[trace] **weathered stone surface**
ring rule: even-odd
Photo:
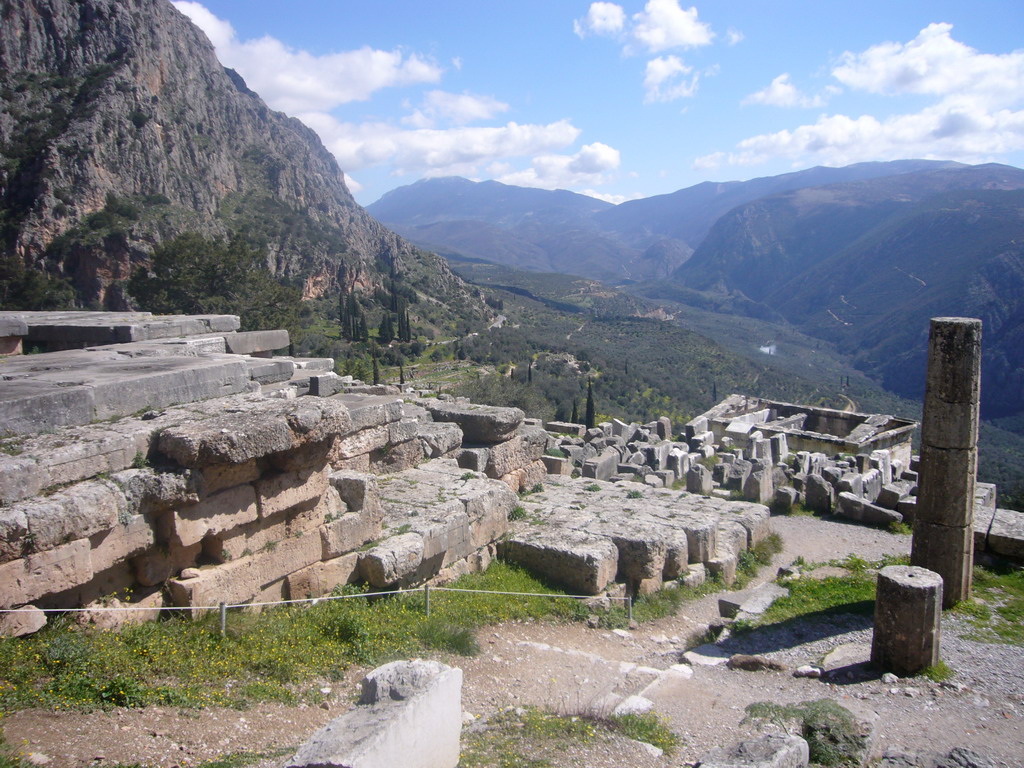
[[[819,475],[810,474],[806,476],[804,490],[805,506],[811,511],[822,514],[831,514],[833,510],[835,495],[833,487]]]
[[[331,473],[329,478],[332,486],[337,489],[344,503],[350,511],[363,511],[379,520],[383,514],[380,492],[376,476],[368,473],[357,472],[349,470],[336,470]]]
[[[692,464],[686,475],[686,486],[688,492],[702,495],[706,495],[710,494],[713,486],[711,471],[706,467],[700,464]]]
[[[286,768],[304,768],[396,766],[407,768],[455,768],[459,762],[462,719],[461,698],[462,671],[433,661],[396,661],[374,670],[363,680],[363,693],[358,706],[317,731],[286,764]]]
[[[985,540],[985,547],[988,551],[998,555],[1024,561],[1024,513],[1013,510],[1003,509],[997,509],[992,518]]]
[[[419,533],[406,533],[385,540],[376,546],[362,553],[360,559],[360,567],[362,575],[370,585],[376,588],[383,588],[414,580],[424,558],[424,539]]]
[[[463,434],[461,429],[457,424],[448,422],[427,422],[419,424],[418,437],[423,446],[424,454],[428,459],[444,456],[456,450],[461,446],[463,439]]]
[[[774,493],[774,486],[771,471],[766,469],[759,469],[751,472],[743,485],[742,489],[743,497],[748,500],[763,504],[771,503]]]
[[[359,569],[359,553],[353,552],[345,555],[321,562],[315,563],[291,574],[286,577],[289,599],[299,599],[314,598],[329,594],[332,590],[341,585],[355,583],[360,578]]]
[[[943,583],[940,575],[927,569],[911,566],[887,566],[878,572],[871,662],[901,677],[914,675],[929,667],[937,664],[940,658],[941,618]]]
[[[582,469],[582,476],[600,480],[608,480],[616,471],[620,457],[618,452],[613,449],[606,448],[597,456],[584,462]]]
[[[23,558],[0,564],[0,608],[6,608],[36,601],[42,597],[86,584],[94,576],[90,554],[91,548],[88,539],[79,539],[42,552],[30,554]]]
[[[520,409],[468,404],[463,406],[451,403],[423,401],[435,422],[454,422],[463,430],[465,442],[489,444],[501,442],[509,439],[521,425],[525,415]]]
[[[265,473],[254,485],[260,517],[267,518],[285,511],[300,508],[312,508],[318,503],[328,485],[328,470],[308,468],[300,471]]]
[[[262,352],[269,352],[287,348],[289,344],[289,334],[287,330],[263,330],[259,331],[238,332],[227,334],[224,337],[227,351],[233,354],[249,355]]]
[[[508,440],[491,446],[487,465],[485,471],[488,476],[494,478],[499,478],[515,470],[524,468],[530,464],[541,459],[547,440],[547,435],[541,428],[525,428]]]
[[[34,606],[22,606],[18,612],[0,614],[0,637],[19,637],[35,633],[46,625],[47,619],[45,612]]]
[[[347,408],[335,399],[305,398],[296,401],[254,400],[249,408],[194,424],[167,428],[159,435],[158,449],[184,467],[199,468],[212,464],[238,464],[257,458],[294,449],[306,444],[319,442],[350,431],[351,421]]]
[[[561,434],[567,434],[582,437],[586,431],[586,426],[583,424],[568,422],[548,421],[545,426],[545,429],[550,432]]]
[[[898,512],[873,504],[862,498],[847,492],[841,492],[838,497],[836,510],[838,514],[857,521],[873,525],[885,525],[902,522],[902,515]]]
[[[255,491],[251,485],[243,485],[230,488],[208,497],[196,504],[178,508],[174,513],[174,532],[177,542],[186,547],[199,542],[207,535],[217,535],[256,521],[260,515]]]
[[[809,763],[809,745],[803,738],[793,735],[767,735],[757,739],[744,740],[730,749],[717,748],[704,757],[700,762],[701,768],[805,768]]]
[[[609,538],[571,530],[541,531],[528,537],[522,537],[513,533],[511,537],[499,543],[499,553],[503,557],[566,587],[570,592],[587,595],[599,594],[615,577],[618,564],[618,549]]]

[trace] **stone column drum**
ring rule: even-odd
[[[970,595],[973,561],[973,509],[977,462],[977,448],[980,395],[981,321],[973,318],[932,318],[931,325],[920,456],[919,491],[913,534],[911,564],[937,572],[944,581],[944,607],[950,607]]]
[[[901,677],[914,675],[926,668],[938,664],[940,657],[940,628],[943,581],[937,573],[916,566],[888,566],[878,572],[871,659],[872,663]]]

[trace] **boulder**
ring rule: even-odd
[[[529,537],[514,533],[507,539],[499,543],[499,553],[504,559],[519,564],[533,572],[562,585],[574,594],[596,595],[614,580],[618,566],[618,549],[611,539],[573,530],[560,529],[540,532],[531,531]]]
[[[457,424],[462,430],[466,442],[489,444],[501,442],[511,438],[523,422],[524,414],[521,409],[469,404],[462,405],[444,402],[432,402],[425,405],[435,422],[449,422]]]

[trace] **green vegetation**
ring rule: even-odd
[[[851,712],[830,699],[821,699],[788,706],[767,702],[759,702],[749,705],[746,709],[748,719],[763,719],[784,726],[795,720],[800,734],[808,743],[811,763],[817,765],[850,768],[861,765],[861,758],[865,755],[868,745],[868,735],[860,729]]]
[[[733,589],[743,589],[757,573],[760,568],[770,564],[772,556],[781,552],[783,548],[782,538],[776,533],[772,533],[749,549],[740,553],[737,566],[736,580],[733,585]]]
[[[653,714],[604,717],[593,713],[558,714],[531,707],[518,711],[509,709],[488,720],[483,727],[464,734],[460,765],[464,768],[550,768],[558,755],[570,748],[582,745],[593,745],[598,748],[608,742],[615,734],[654,745],[670,756],[680,744],[679,739],[660,718]]]
[[[1007,566],[992,568],[976,566],[973,575],[973,594],[971,599],[963,601],[953,608],[954,613],[963,616],[973,628],[971,634],[972,639],[987,642],[998,642],[1024,646],[1024,570]]]
[[[940,660],[937,664],[929,667],[920,672],[920,675],[926,677],[935,682],[942,682],[951,679],[955,673],[953,669],[947,665],[944,661]]]
[[[154,704],[188,707],[219,705],[242,707],[261,700],[296,701],[318,698],[316,678],[336,676],[352,664],[372,664],[429,650],[465,654],[477,652],[472,630],[480,625],[525,618],[581,619],[587,614],[583,604],[573,600],[533,597],[511,600],[506,597],[477,594],[434,593],[430,617],[425,616],[422,592],[372,600],[353,598],[261,612],[231,612],[226,637],[219,634],[217,616],[143,623],[114,633],[86,631],[60,619],[29,639],[0,639],[0,712],[36,706],[58,709],[86,709],[113,706],[139,707]],[[500,591],[559,594],[517,567],[495,562],[487,572],[463,577],[453,586]]]
[[[185,234],[155,248],[150,269],[139,268],[129,281],[129,290],[144,310],[165,314],[238,314],[242,319],[242,330],[254,330],[264,328],[295,328],[298,324],[298,310],[301,294],[297,288],[285,286],[276,281],[264,267],[265,255],[250,247],[238,237],[228,241],[207,239],[197,234]]]

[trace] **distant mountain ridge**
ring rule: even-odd
[[[564,190],[553,191],[510,186],[493,181],[475,182],[456,177],[423,180],[391,191],[367,207],[369,213],[420,246],[456,252],[518,268],[574,274],[614,283],[663,279],[685,263],[718,218],[736,206],[767,195],[807,187],[960,166],[956,163],[920,160],[866,163],[840,168],[819,167],[793,173],[741,182],[704,183],[672,193],[615,205]]]
[[[380,285],[394,272],[417,271],[418,289],[457,306],[473,304],[464,285],[436,255],[424,253],[385,228],[354,201],[335,160],[309,127],[269,108],[236,73],[221,66],[207,37],[166,0],[0,0],[0,256],[71,280],[82,304],[121,310],[129,304],[123,285],[135,267],[147,261],[155,245],[186,231],[224,238],[239,233],[267,252],[267,268],[276,276],[297,283],[309,298],[357,285],[367,290]]]

